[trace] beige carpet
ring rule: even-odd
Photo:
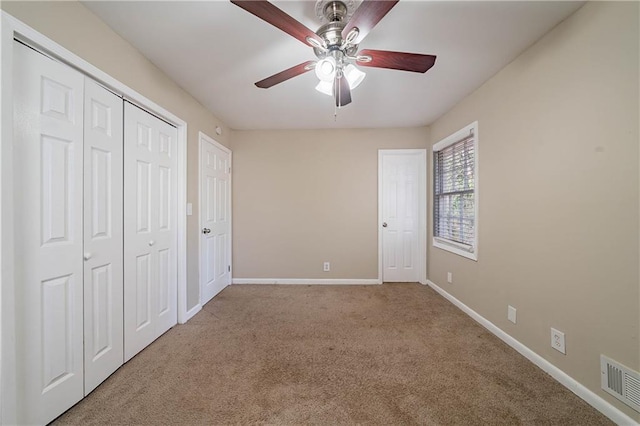
[[[387,284],[380,286],[232,286],[224,290],[187,324],[175,327],[130,361],[91,394],[57,420],[58,424],[240,424],[257,423],[280,424],[378,424],[479,425],[483,424],[576,425],[611,424],[607,419],[491,334],[428,287],[417,284]]]

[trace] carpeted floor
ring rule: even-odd
[[[417,284],[387,284],[380,286],[229,286],[185,325],[176,326],[126,364],[86,398],[58,419],[57,424],[243,424],[256,423],[279,424],[377,424],[480,425],[484,424],[575,425],[612,424],[606,418],[487,331],[428,287]]]

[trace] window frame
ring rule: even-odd
[[[479,163],[478,146],[479,140],[478,121],[477,120],[436,143],[432,147],[433,163],[435,166],[435,154],[440,151],[465,139],[473,132],[474,160],[474,187],[473,191],[474,199],[474,242],[471,246],[441,237],[435,236],[436,227],[435,208],[436,190],[435,186],[437,169],[433,167],[433,180],[432,189],[433,201],[432,220],[433,224],[432,231],[432,245],[437,248],[442,249],[472,260],[477,261],[478,257],[479,199],[479,192],[478,167]]]

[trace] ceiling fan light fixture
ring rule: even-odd
[[[327,57],[317,62],[315,70],[317,77],[322,81],[328,82],[332,82],[335,76],[336,70],[336,60],[332,57]]]
[[[344,70],[344,74],[349,84],[350,89],[354,89],[359,86],[366,76],[366,73],[360,71],[357,67],[352,64],[348,64]]]
[[[325,94],[329,96],[333,96],[333,86],[332,82],[326,81],[322,81],[322,80],[316,85],[315,89],[319,92]]]

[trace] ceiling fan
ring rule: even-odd
[[[308,61],[289,68],[255,83],[258,88],[268,88],[314,69],[320,81],[316,89],[334,97],[337,108],[351,103],[351,92],[364,78],[365,74],[356,68],[355,64],[366,67],[384,68],[424,73],[434,65],[437,56],[412,53],[365,49],[358,52],[359,44],[381,19],[397,4],[399,0],[365,0],[353,11],[354,0],[318,0],[316,4],[317,15],[329,21],[314,32],[268,1],[264,0],[231,0],[231,2],[313,48],[318,61]]]

